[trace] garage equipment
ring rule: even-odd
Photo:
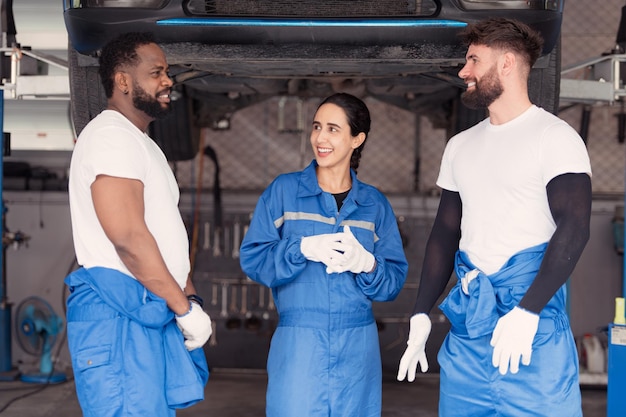
[[[58,335],[62,333],[64,326],[64,320],[54,312],[50,304],[40,297],[31,296],[23,300],[17,308],[15,325],[17,340],[20,346],[25,352],[39,357],[39,370],[30,372],[22,372],[20,378],[23,382],[44,384],[59,383],[68,380],[63,372],[55,372],[52,359],[52,349],[56,342]]]
[[[560,101],[584,105],[583,124],[581,130],[585,130],[588,125],[590,106],[595,104],[622,105],[622,111],[618,118],[618,139],[620,143],[624,142],[626,115],[623,109],[626,98],[626,90],[624,83],[626,68],[626,6],[623,6],[615,48],[608,54],[579,63],[565,69],[561,72],[560,89]],[[624,323],[623,297],[617,302],[616,317],[613,323],[608,324],[608,334],[607,403],[607,417],[623,417],[626,413],[626,398],[623,394],[626,389],[626,327]],[[626,257],[624,257],[624,264],[622,280],[622,292],[626,297]],[[620,235],[621,241],[616,240],[616,250],[623,252],[623,234]],[[573,74],[582,72],[586,75],[582,78],[568,78]],[[616,227],[624,227],[623,220],[621,225],[616,223]]]
[[[9,375],[12,368],[11,338],[11,305],[6,294],[6,275],[3,270],[0,289],[0,374],[2,374],[4,380],[11,379],[16,379]],[[5,216],[5,208],[2,197],[3,181],[3,158],[0,154],[0,211],[3,219]],[[0,132],[3,132],[3,124],[4,102],[3,91],[0,89]],[[4,265],[5,261],[4,256],[4,248],[0,253],[0,265]],[[0,133],[0,149],[2,149],[3,137]]]
[[[626,415],[626,400],[623,394],[626,390],[626,327],[624,313],[624,298],[621,297],[616,300],[616,315],[613,323],[609,324],[608,367],[607,404],[607,417],[621,417]]]
[[[5,259],[4,228],[6,212],[2,195],[3,185],[3,174],[4,168],[3,164],[4,154],[4,136],[3,132],[4,126],[4,91],[0,88],[0,211],[2,218],[3,249],[0,252],[0,263],[2,273],[0,291],[0,380],[13,380],[18,376],[12,365],[11,338],[11,304],[7,296],[7,285],[5,269]],[[5,62],[0,57],[0,77],[3,74]],[[3,11],[2,16],[6,13]],[[0,53],[5,54],[1,50]]]

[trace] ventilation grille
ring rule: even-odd
[[[187,6],[189,12],[194,15],[201,16],[235,16],[258,17],[314,18],[369,17],[432,17],[437,11],[437,5],[435,0],[339,0],[332,1],[306,0],[295,1],[291,0],[190,0]]]

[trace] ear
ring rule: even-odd
[[[128,74],[122,71],[117,71],[114,76],[115,86],[115,88],[122,92],[123,94],[127,94],[129,90],[129,86],[130,82],[129,79]]]
[[[365,141],[366,137],[365,133],[363,132],[362,132],[357,135],[358,136],[353,137],[352,142],[352,148],[355,149],[359,147]]]
[[[517,58],[515,54],[511,52],[505,52],[501,57],[501,70],[503,75],[509,75],[514,69],[517,65]]]

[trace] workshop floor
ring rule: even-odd
[[[225,370],[214,370],[207,385],[205,400],[192,407],[178,412],[176,417],[255,417],[264,415],[266,373],[259,371]],[[75,394],[73,380],[69,382],[45,386],[14,381],[0,382],[0,416],[5,417],[78,417],[82,416]],[[413,384],[396,382],[392,374],[385,376],[383,386],[383,417],[437,417],[438,385],[439,381],[438,374],[420,375]],[[606,388],[584,388],[583,393],[583,417],[606,417]]]

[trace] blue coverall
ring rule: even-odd
[[[71,292],[67,302],[67,332],[78,398],[84,417],[128,417],[132,416],[173,417],[176,409],[188,407],[204,399],[204,388],[209,375],[205,354],[201,348],[188,352],[184,345],[184,339],[174,320],[174,314],[167,306],[164,299],[153,294],[135,279],[121,272],[109,268],[96,267],[88,269],[80,268],[67,276],[65,281]]]
[[[240,254],[241,268],[251,279],[271,288],[279,316],[279,323],[272,339],[267,366],[269,379],[267,392],[266,413],[268,417],[319,416],[369,417],[379,416],[381,412],[382,373],[377,328],[372,310],[372,301],[392,301],[399,293],[405,281],[408,268],[395,216],[387,199],[375,188],[359,181],[352,170],[352,188],[339,212],[334,196],[322,190],[317,183],[314,161],[301,172],[279,175],[261,196],[253,215],[249,229],[242,242]],[[376,268],[372,273],[351,273],[327,274],[324,263],[308,261],[300,251],[301,237],[342,231],[347,224],[360,243],[375,256]]]
[[[459,280],[439,307],[450,321],[451,328],[442,345],[438,355],[440,367],[440,392],[439,415],[449,417],[477,416],[482,417],[515,416],[534,417],[581,417],[581,398],[578,383],[578,359],[566,311],[566,287],[562,286],[541,312],[537,333],[533,342],[532,362],[527,366],[521,366],[519,373],[502,375],[491,363],[493,350],[489,343],[498,319],[518,304],[537,274],[548,243],[544,243],[518,252],[496,273],[489,275],[479,272],[478,277],[469,283],[469,296],[462,291],[460,280],[475,267],[463,251],[457,252],[455,271]]]

